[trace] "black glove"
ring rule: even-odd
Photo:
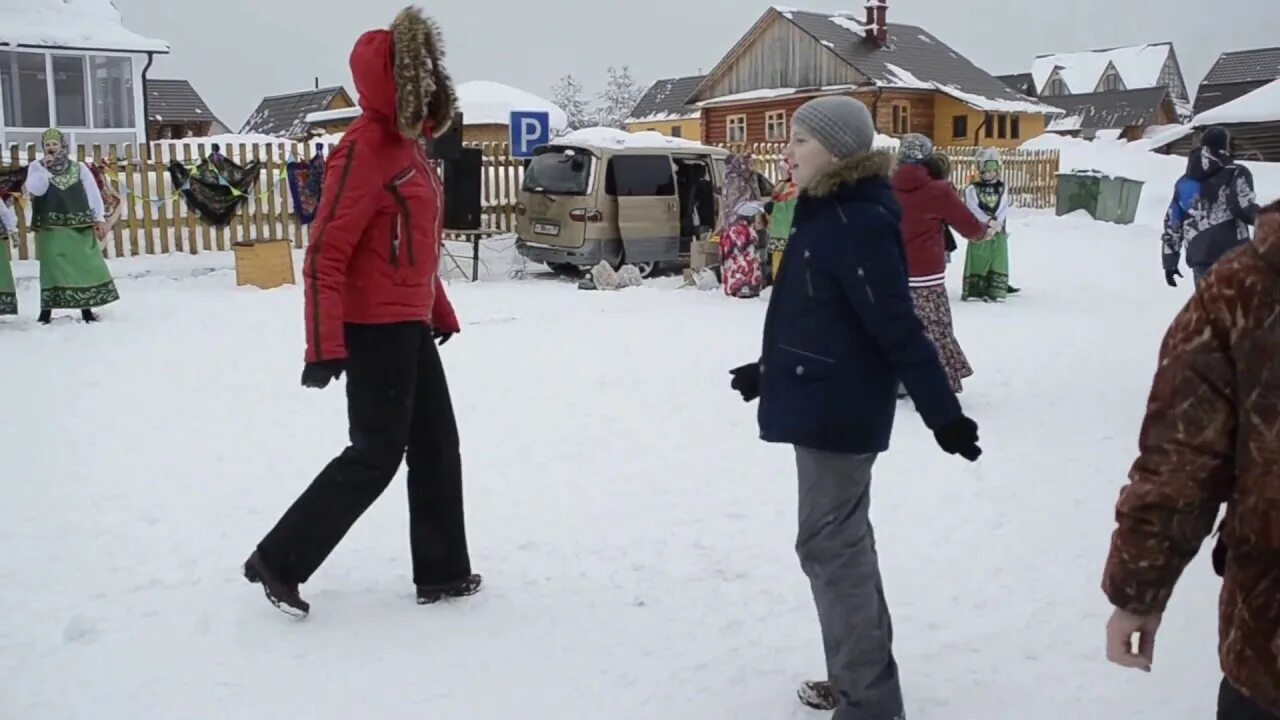
[[[433,329],[432,334],[433,338],[438,341],[438,345],[442,346],[453,337],[454,333]]]
[[[744,402],[750,402],[758,398],[760,394],[760,369],[758,363],[752,363],[735,368],[729,372],[733,377],[730,387],[741,394]]]
[[[306,363],[302,372],[301,383],[305,388],[322,389],[328,386],[331,381],[341,377],[345,368],[345,360],[326,360],[326,361]]]
[[[1165,276],[1167,284],[1171,287],[1177,287],[1177,283],[1174,277],[1183,277],[1181,273],[1178,269],[1165,269]]]
[[[982,451],[978,444],[979,437],[977,424],[970,418],[962,416],[960,418],[938,429],[934,433],[937,444],[945,451],[950,454],[957,454],[971,462],[975,461],[981,456]]]

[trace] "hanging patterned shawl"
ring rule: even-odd
[[[229,225],[239,209],[249,198],[248,194],[257,183],[261,167],[261,161],[252,161],[242,167],[219,153],[215,152],[190,171],[178,161],[172,161],[168,168],[174,186],[179,188],[188,208],[211,226],[220,227]]]
[[[727,158],[724,184],[721,190],[720,205],[719,229],[723,230],[731,225],[737,216],[736,209],[746,202],[755,199],[758,192],[753,186],[753,172],[751,156],[743,154],[734,154]]]
[[[8,194],[17,195],[21,193],[27,177],[27,166],[12,166],[0,165],[0,198]]]
[[[104,215],[105,221],[109,228],[114,227],[120,216],[122,209],[121,196],[115,184],[111,182],[108,161],[99,159],[92,163],[86,163],[91,170],[101,195],[104,207]]]
[[[301,224],[308,225],[313,221],[320,202],[325,168],[325,160],[322,147],[317,147],[316,153],[308,162],[292,161],[287,163],[286,172],[296,214]]]

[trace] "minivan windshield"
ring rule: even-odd
[[[585,195],[588,191],[593,158],[586,152],[567,148],[547,150],[533,158],[524,175],[522,189],[527,192],[573,195]]]

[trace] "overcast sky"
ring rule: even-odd
[[[657,78],[707,72],[769,5],[741,0],[645,0],[624,5],[576,0],[436,0],[419,4],[441,24],[448,52],[448,65],[456,82],[492,79],[547,97],[558,76],[573,72],[592,92],[601,89],[606,65],[628,65],[642,85]],[[353,41],[366,29],[386,26],[407,0],[363,0],[319,3],[314,0],[219,0],[215,2],[161,0],[114,0],[130,30],[169,42],[173,54],[157,59],[150,77],[189,79],[221,119],[235,132],[263,96],[312,88],[317,76],[321,85],[351,84],[347,61]],[[1191,93],[1221,51],[1276,46],[1275,30],[1280,24],[1280,0],[1066,0],[1048,3],[1013,0],[958,2],[951,0],[889,0],[889,20],[920,25],[993,74],[1028,71],[1036,54],[1173,40]],[[814,12],[860,11],[863,0],[787,0],[783,3]]]

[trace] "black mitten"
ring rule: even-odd
[[[729,373],[732,375],[731,388],[740,393],[745,402],[751,402],[759,397],[760,375],[759,363],[752,363],[732,369]]]
[[[328,386],[330,382],[338,378],[343,374],[345,367],[345,360],[328,360],[305,364],[301,379],[301,383],[305,388],[322,389]]]
[[[957,454],[971,462],[975,461],[982,455],[982,450],[978,445],[979,437],[977,424],[970,418],[962,416],[960,418],[936,430],[934,434],[937,444],[945,451],[950,454]]]

